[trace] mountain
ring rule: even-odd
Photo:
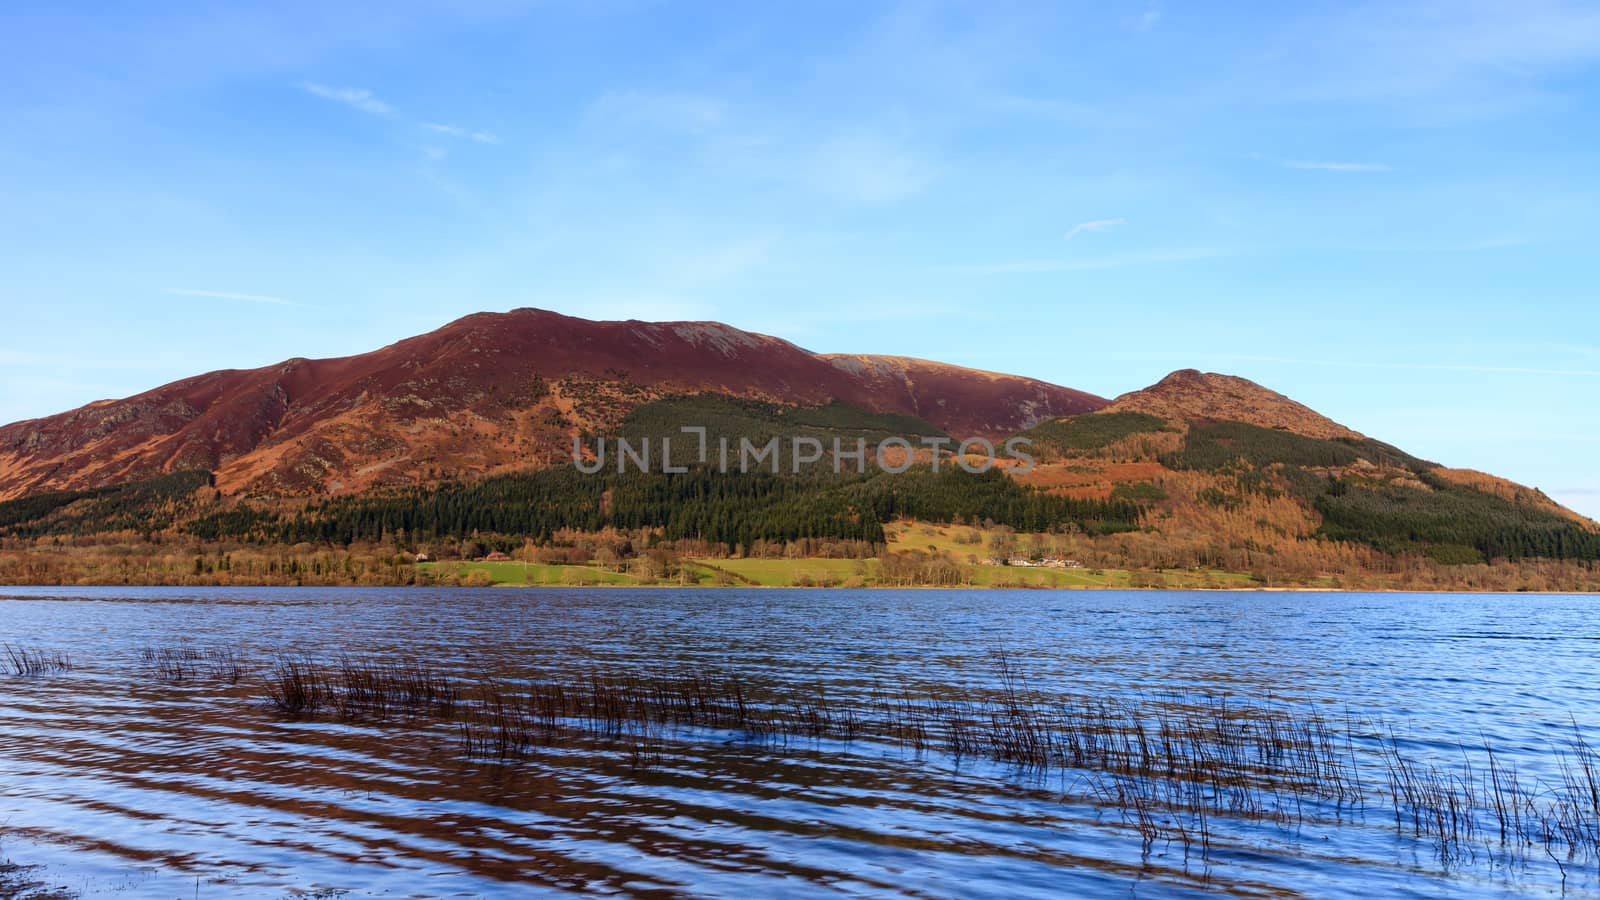
[[[476,314],[370,353],[335,359],[293,359],[260,369],[212,371],[124,399],[100,401],[76,410],[0,427],[0,500],[51,490],[83,490],[186,471],[211,471],[223,492],[286,495],[360,490],[383,484],[413,483],[443,474],[485,473],[556,463],[569,457],[573,434],[604,433],[639,405],[671,396],[710,393],[804,408],[838,402],[873,413],[915,416],[954,436],[1004,436],[1044,419],[1099,409],[1107,403],[1102,397],[1035,380],[906,358],[817,355],[786,341],[712,322],[589,321],[536,309]]]
[[[843,583],[970,585],[1216,586],[1250,584],[1515,590],[1600,589],[1600,528],[1531,487],[1416,457],[1244,378],[1184,368],[1113,401],[1037,380],[897,356],[814,353],[781,339],[707,322],[594,322],[536,309],[475,315],[367,354],[202,374],[131,397],[0,428],[0,583],[454,583],[468,574],[454,561],[498,551],[547,568],[501,573],[588,583]],[[598,455],[600,437],[683,447],[682,426],[705,426],[708,448],[722,438],[887,448],[895,437],[915,448],[902,471],[822,464],[812,470],[719,468],[679,456],[683,468],[617,465],[571,466],[574,437]],[[921,442],[971,436],[1031,439],[1033,467],[1013,458],[977,473]],[[1080,562],[1085,572],[1018,577],[1011,562]],[[827,564],[804,574],[783,562],[814,557]],[[436,569],[415,564],[420,554],[453,561]]]
[[[1352,430],[1287,397],[1240,377],[1183,369],[1152,386],[1119,396],[1101,410],[1042,422],[1025,432],[1040,449],[1042,464],[1018,479],[1042,491],[1083,500],[1143,499],[1148,523],[1158,522],[1164,553],[1181,544],[1188,548],[1178,558],[1225,559],[1238,550],[1272,554],[1280,566],[1310,572],[1342,566],[1393,566],[1393,559],[1416,555],[1449,565],[1509,559],[1600,559],[1600,527],[1536,490],[1485,473],[1447,468]],[[1357,547],[1376,551],[1389,559],[1350,557]]]
[[[1180,423],[1213,421],[1240,423],[1286,432],[1309,438],[1343,442],[1354,447],[1385,448],[1383,456],[1374,454],[1368,461],[1378,466],[1386,455],[1390,463],[1405,457],[1410,463],[1401,467],[1403,471],[1420,472],[1520,505],[1556,514],[1593,528],[1596,523],[1560,505],[1540,491],[1490,474],[1466,469],[1453,469],[1407,457],[1396,449],[1377,442],[1285,396],[1246,379],[1235,376],[1184,369],[1173,372],[1151,387],[1118,396],[1100,412],[1137,412]]]
[[[1241,377],[1184,369],[1173,372],[1154,385],[1119,396],[1106,407],[1106,411],[1139,412],[1173,420],[1208,419],[1242,422],[1268,428],[1280,429],[1315,438],[1362,438],[1360,434],[1283,395]]]

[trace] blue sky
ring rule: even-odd
[[[1600,247],[1600,6],[1559,3],[788,3],[342,3],[73,5],[19,0],[0,7],[0,307],[0,421],[39,416],[210,369],[366,351],[474,311],[539,306],[593,318],[710,318],[786,337],[814,350],[898,353],[1026,374],[1112,396],[1187,366],[1244,375],[1417,454],[1530,482],[1589,515],[1600,515]]]

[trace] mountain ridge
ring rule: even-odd
[[[1099,409],[1108,401],[1095,395],[1034,379],[907,358],[815,354],[783,339],[713,322],[594,321],[528,307],[503,313],[475,313],[367,353],[328,359],[295,358],[253,369],[224,369],[185,378],[141,393],[0,427],[0,500],[42,491],[95,487],[188,469],[213,470],[223,491],[298,494],[362,489],[386,481],[421,480],[431,471],[487,472],[559,460],[573,434],[610,427],[633,406],[669,395],[708,392],[803,406],[839,401],[875,412],[920,415],[952,434],[1001,437],[1044,419]]]
[[[0,502],[49,491],[94,489],[189,471],[207,471],[224,495],[311,496],[510,472],[565,463],[576,435],[612,433],[634,409],[671,398],[707,394],[802,408],[840,402],[873,413],[920,418],[954,436],[1002,437],[1065,425],[1092,414],[1135,415],[1162,422],[1167,436],[1131,433],[1134,443],[1156,441],[1170,454],[1186,443],[1182,435],[1212,423],[1235,423],[1316,439],[1387,449],[1389,459],[1411,459],[1277,392],[1238,376],[1179,368],[1152,385],[1108,399],[1041,380],[907,356],[813,352],[781,338],[708,321],[589,320],[525,307],[502,313],[481,312],[359,355],[324,359],[292,358],[266,366],[201,373],[123,399],[97,400],[74,410],[0,426]],[[1501,478],[1412,460],[1448,482],[1556,513],[1592,529],[1596,524],[1532,489]],[[1227,455],[1230,437],[1210,449]]]
[[[782,339],[712,322],[597,322],[531,309],[475,314],[365,354],[202,373],[135,395],[0,428],[0,583],[456,583],[466,571],[421,565],[436,554],[467,561],[493,552],[551,566],[541,578],[717,581],[721,564],[705,559],[850,559],[851,584],[1214,586],[1244,583],[1493,590],[1600,589],[1600,527],[1534,489],[1482,472],[1447,468],[1355,431],[1282,394],[1240,377],[1185,368],[1112,400],[1035,379],[904,356],[812,352]],[[705,426],[707,440],[749,439],[767,446],[869,446],[860,468],[747,469],[695,464],[666,469],[666,439],[680,447],[683,425]],[[1011,453],[985,472],[934,448],[965,436],[1030,439],[1032,464]],[[614,444],[608,465],[573,467],[574,446],[595,461],[606,437],[658,448],[659,466],[625,466]],[[1072,559],[1091,571],[1019,579],[1012,566],[1065,565]],[[864,463],[904,440],[891,454],[905,469]]]

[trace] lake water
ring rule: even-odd
[[[1481,766],[1485,740],[1524,780],[1561,778],[1557,752],[1578,732],[1600,737],[1600,620],[1591,597],[1405,594],[941,591],[0,588],[0,643],[70,655],[70,670],[0,675],[0,858],[44,866],[30,876],[90,896],[521,896],[573,892],[652,896],[1060,896],[1229,894],[1334,896],[1593,895],[1600,890],[1595,854],[1563,846],[1508,847],[1480,817],[1480,835],[1442,853],[1438,841],[1397,825],[1378,749],[1390,729],[1416,759]],[[504,760],[465,752],[457,724],[424,716],[285,718],[262,689],[273,658],[414,660],[459,676],[571,680],[593,673],[716,671],[774,691],[821,692],[842,706],[894,689],[928,697],[1001,691],[1000,657],[1037,702],[1137,702],[1142,710],[1219,696],[1317,713],[1349,726],[1351,755],[1367,760],[1366,802],[1298,804],[1293,817],[1216,814],[1204,848],[1163,835],[1147,842],[1101,781],[1071,766],[1025,766],[873,737],[752,736],[721,728],[662,725],[651,732],[651,758],[641,762],[636,741],[572,726],[563,737]],[[162,677],[150,648],[224,649],[240,661],[244,677]]]

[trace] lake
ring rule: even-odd
[[[1585,740],[1600,735],[1600,619],[1583,596],[1081,591],[0,588],[0,636],[17,667],[0,654],[0,858],[35,866],[26,877],[85,896],[522,896],[571,892],[648,896],[1020,896],[1233,894],[1335,896],[1592,895],[1600,891],[1594,807],[1583,804]],[[511,747],[484,685],[544,712],[526,711]],[[310,671],[321,702],[290,710],[283,692],[296,665]],[[352,671],[378,679],[358,694]]]

